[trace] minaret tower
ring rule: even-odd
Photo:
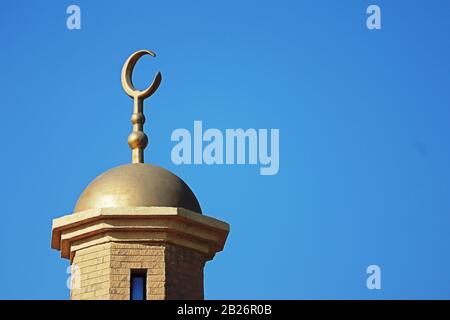
[[[122,71],[122,85],[125,91],[134,101],[134,109],[131,119],[133,130],[128,138],[128,143],[132,150],[132,163],[116,167],[107,171],[94,179],[82,193],[72,213],[53,220],[51,247],[61,251],[61,256],[70,260],[72,268],[72,286],[70,295],[71,299],[116,299],[124,300],[197,299],[204,299],[203,272],[205,262],[212,259],[216,253],[223,249],[229,230],[228,224],[203,214],[194,194],[185,182],[172,173],[160,167],[144,163],[144,150],[149,140],[143,130],[145,119],[143,112],[144,99],[150,97],[159,87],[162,77],[158,71],[153,82],[146,90],[140,91],[134,88],[131,77],[134,66],[140,57],[147,55],[155,56],[154,51],[140,50],[131,55],[124,64]]]

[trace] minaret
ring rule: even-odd
[[[162,78],[158,71],[153,82],[146,90],[140,91],[135,89],[132,82],[133,67],[141,56],[146,55],[156,56],[154,52],[146,50],[140,50],[131,55],[124,64],[122,71],[122,85],[125,91],[134,101],[134,109],[131,119],[133,130],[128,139],[128,143],[132,150],[132,163],[110,169],[93,180],[83,192],[77,202],[73,213],[53,220],[51,247],[61,251],[61,256],[70,260],[72,267],[72,287],[70,295],[71,299],[114,299],[125,300],[200,299],[204,298],[203,270],[206,262],[214,257],[215,253],[223,249],[229,230],[229,224],[203,214],[194,194],[185,182],[172,173],[160,167],[144,163],[144,150],[149,140],[143,130],[145,119],[143,112],[143,102],[157,90]]]

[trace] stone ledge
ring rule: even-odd
[[[88,210],[67,215],[53,220],[51,245],[53,249],[61,250],[61,256],[72,260],[75,251],[95,245],[111,242],[165,243],[174,244],[197,251],[205,255],[208,260],[212,259],[216,252],[222,251],[229,232],[229,225],[222,221],[183,208],[167,207],[122,207],[118,208],[105,208]]]

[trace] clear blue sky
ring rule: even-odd
[[[131,161],[126,139],[131,128],[132,101],[122,92],[119,70],[130,53],[143,48],[157,51],[158,58],[143,58],[136,68],[135,84],[142,89],[159,68],[164,76],[160,89],[146,104],[146,131],[150,139],[145,161],[165,167],[183,178],[197,195],[205,213],[231,223],[231,231],[225,248],[205,268],[205,293],[208,298],[450,298],[450,18],[450,3],[444,0],[428,1],[224,1],[8,1],[0,5],[0,31],[1,149],[0,298],[68,299],[65,270],[69,263],[50,247],[51,219],[71,213],[80,193],[94,177],[110,168]],[[280,172],[273,176],[260,176],[258,166],[175,166],[170,159],[172,131],[177,128],[192,129],[194,120],[202,120],[205,128],[280,128]],[[377,263],[382,269],[382,291],[366,289],[366,266]],[[366,28],[366,7],[377,3],[382,9],[382,30],[370,31]],[[72,3],[81,6],[82,30],[70,31],[66,28],[66,7]]]

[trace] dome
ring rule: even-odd
[[[169,171],[157,166],[141,163],[136,163],[119,166],[109,170],[93,180],[80,196],[74,210],[75,213],[89,209],[116,207],[148,207],[152,206],[169,207],[180,207],[201,213],[201,208],[194,194],[184,181]]]

